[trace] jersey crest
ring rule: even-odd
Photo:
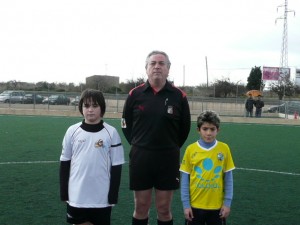
[[[98,148],[102,147],[103,145],[103,141],[104,140],[100,139],[95,143],[95,147]]]

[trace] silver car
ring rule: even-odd
[[[0,102],[3,103],[22,103],[25,93],[24,91],[18,90],[9,90],[2,92],[0,95]]]

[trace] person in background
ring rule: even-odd
[[[257,100],[254,101],[254,105],[256,108],[255,113],[255,117],[261,117],[262,111],[263,106],[264,108],[264,101],[260,98],[263,96],[259,95],[257,99]]]
[[[67,202],[67,222],[72,224],[89,225],[110,225],[112,207],[117,203],[121,176],[122,165],[124,162],[124,152],[120,137],[116,129],[102,120],[106,109],[105,100],[103,94],[97,90],[87,89],[82,93],[78,107],[80,112],[84,117],[83,121],[70,126],[67,130],[64,137],[62,145],[62,152],[60,158],[60,197],[62,201]]]
[[[251,94],[250,94],[247,100],[246,99],[245,107],[246,113],[246,117],[253,117],[253,112],[254,100]]]
[[[132,220],[132,225],[148,225],[149,211],[151,206],[152,194],[154,188],[154,197],[157,215],[157,225],[173,225],[173,217],[171,211],[171,204],[174,190],[179,188],[179,181],[180,149],[186,140],[190,131],[191,121],[189,106],[186,95],[183,91],[177,88],[167,80],[171,63],[167,54],[161,51],[153,51],[148,54],[145,67],[148,78],[146,83],[140,85],[130,91],[124,106],[122,122],[123,132],[127,140],[131,145],[129,164],[130,190],[134,190],[134,199],[135,207]]]
[[[230,149],[228,145],[217,140],[216,137],[220,129],[220,117],[213,111],[203,111],[197,119],[197,130],[200,136],[199,140],[189,145],[184,154],[180,168],[181,174],[181,198],[184,210],[184,214],[186,221],[185,225],[222,225],[226,223],[226,219],[230,213],[230,209],[233,196],[233,177],[232,172],[235,168]]]

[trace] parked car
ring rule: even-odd
[[[47,98],[45,98],[42,102],[43,104],[56,105],[68,105],[70,104],[70,100],[67,96],[60,94],[58,95],[51,95]]]
[[[0,102],[6,103],[9,102],[10,97],[10,93],[6,93],[4,92],[0,94]]]
[[[25,95],[25,92],[21,90],[9,90],[2,92],[0,95],[0,102],[7,103],[22,103],[24,95]]]
[[[296,112],[299,114],[300,112],[300,101],[288,101],[284,103],[277,106],[273,106],[269,107],[267,111],[271,113],[280,113],[292,115]]]
[[[32,94],[25,94],[24,98],[23,99],[23,103],[26,104],[41,104],[44,99],[44,97],[40,95],[35,93],[30,93]]]
[[[70,104],[76,106],[78,106],[80,100],[80,96],[76,96],[71,102]]]
[[[275,113],[279,112],[279,108],[281,108],[285,107],[285,103],[282,103],[284,104],[271,106],[267,109],[267,112],[271,113]]]

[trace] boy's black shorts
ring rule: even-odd
[[[174,190],[178,189],[180,184],[179,180],[180,176],[179,168],[180,164],[180,150],[164,151],[151,151],[140,149],[134,146],[132,146],[129,156],[130,157],[129,166],[130,186],[130,190],[145,190],[153,188],[160,190]]]
[[[100,208],[81,208],[73,207],[68,204],[67,205],[67,222],[73,224],[80,224],[88,221],[95,225],[110,225],[112,207]]]
[[[185,220],[185,225],[226,225],[226,220],[221,218],[220,217],[220,210],[208,210],[192,208],[193,213],[194,217],[192,221],[189,221]]]

